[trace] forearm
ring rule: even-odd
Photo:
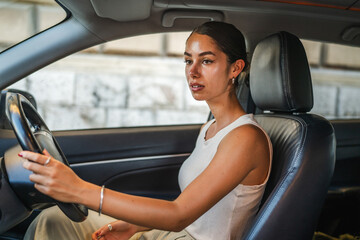
[[[141,197],[124,194],[107,189],[105,188],[102,209],[102,213],[107,214],[111,216],[133,224],[139,226],[145,226],[143,227],[138,227],[137,231],[145,231],[153,228],[165,230],[176,231],[182,230],[187,225],[183,213],[176,202]],[[94,210],[99,211],[100,195],[101,187],[86,182],[86,185],[77,196],[76,202],[83,204]]]

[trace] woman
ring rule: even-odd
[[[30,177],[39,191],[63,202],[80,203],[94,210],[98,210],[119,220],[113,220],[94,217],[94,211],[85,223],[66,225],[65,219],[60,220],[57,213],[50,213],[58,210],[46,210],[35,220],[27,234],[27,238],[35,237],[54,239],[62,233],[68,234],[68,238],[74,239],[76,234],[80,240],[100,223],[105,225],[92,234],[92,239],[155,239],[240,239],[248,223],[250,223],[258,208],[270,171],[272,151],[270,140],[251,115],[246,114],[236,98],[236,80],[247,66],[246,51],[244,37],[233,25],[219,22],[208,22],[196,28],[187,39],[184,55],[186,76],[191,93],[196,100],[205,100],[215,118],[202,126],[194,151],[182,166],[179,175],[179,182],[182,192],[176,200],[169,201],[133,196],[105,189],[103,201],[99,201],[101,193],[101,187],[85,182],[75,175],[71,169],[50,157],[47,152],[43,155],[25,151],[21,152],[21,156],[32,161],[26,161],[23,167],[34,172]],[[57,233],[48,226],[55,222]]]

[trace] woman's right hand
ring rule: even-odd
[[[134,225],[120,220],[110,223],[112,229],[110,231],[109,224],[107,224],[102,227],[96,231],[92,234],[92,239],[95,240],[127,240],[134,235],[137,231],[137,229],[135,225]]]

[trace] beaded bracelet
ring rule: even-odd
[[[101,215],[103,202],[104,194],[105,185],[102,185],[100,194],[100,198],[99,211],[99,217]]]

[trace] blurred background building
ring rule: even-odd
[[[98,45],[72,55],[32,74],[10,87],[27,91],[33,94],[38,104],[38,109],[52,130],[159,125],[201,123],[206,122],[209,110],[204,102],[195,102],[189,92],[184,74],[183,50],[189,32],[146,35],[118,40]],[[352,118],[360,116],[360,60],[360,48],[344,46],[307,40],[302,40],[306,50],[311,68],[315,103],[313,111],[330,119],[345,118]],[[10,1],[0,0],[0,52],[9,47],[60,22],[67,17],[65,13],[53,0],[34,0]]]

